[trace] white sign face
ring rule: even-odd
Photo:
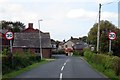
[[[110,32],[108,36],[110,40],[115,40],[116,38],[116,33],[114,32]]]
[[[5,39],[12,40],[14,35],[13,36],[13,32],[6,32],[5,37],[7,38]]]

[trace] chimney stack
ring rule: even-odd
[[[28,23],[28,28],[33,28],[33,23]]]

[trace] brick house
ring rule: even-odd
[[[29,27],[21,32],[19,33],[14,33],[14,38],[13,49],[13,53],[18,52],[23,52],[30,51],[31,52],[39,55],[40,53],[40,45],[39,30],[38,29],[34,29],[33,26],[33,24],[32,23],[29,23]],[[45,33],[41,32],[41,43],[42,53],[44,58],[50,58],[51,56],[51,45],[50,34],[49,33]]]

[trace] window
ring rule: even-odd
[[[35,51],[35,53],[40,53],[40,48],[36,48]]]

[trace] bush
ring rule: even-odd
[[[84,57],[88,60],[86,61],[89,61],[95,64],[100,66],[100,65],[104,67],[103,73],[105,70],[113,70],[118,77],[120,74],[120,58],[116,56],[107,55],[103,54],[96,54],[88,50],[87,49],[84,53]]]
[[[117,76],[120,75],[120,58],[116,56],[114,57],[113,58],[113,62],[112,67],[115,72]]]
[[[83,51],[79,52],[81,51],[74,50],[73,53],[74,55],[79,56],[83,56]]]
[[[4,56],[2,58],[2,71],[3,75],[12,71],[21,69],[22,68],[26,67],[36,62],[39,62],[41,60],[40,57],[37,56],[37,55],[27,52],[29,53],[17,53],[12,56],[14,57]]]
[[[4,50],[2,52],[3,55],[8,55],[8,53],[9,53],[7,48],[4,48]]]

